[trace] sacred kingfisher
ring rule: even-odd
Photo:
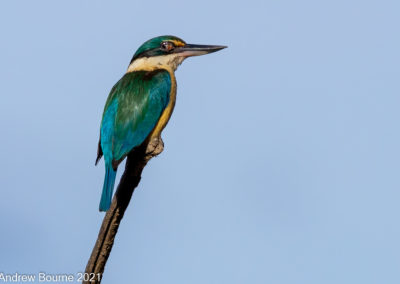
[[[117,170],[118,166],[130,152],[139,146],[150,141],[156,137],[160,137],[162,131],[168,122],[175,106],[177,84],[174,72],[181,63],[188,57],[202,55],[218,51],[227,46],[188,44],[180,38],[173,36],[160,36],[151,39],[142,44],[134,54],[125,74],[112,88],[106,102],[101,123],[96,165],[104,154],[105,164],[105,178],[99,207],[99,211],[107,211],[110,207]]]

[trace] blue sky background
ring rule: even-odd
[[[258,283],[291,284],[399,283],[400,251],[399,162],[400,76],[399,1],[219,1],[173,1],[3,1],[0,5],[1,52],[0,57],[0,127],[1,131],[0,198],[0,273],[75,273],[84,270],[103,217],[98,208],[104,173],[103,162],[94,167],[100,120],[107,95],[113,85],[123,74],[136,48],[146,40],[157,35],[174,34],[192,43],[229,45],[228,49],[211,55],[189,59],[177,70],[178,98],[174,114],[164,133],[165,151],[147,166],[122,223],[104,275],[104,283]]]

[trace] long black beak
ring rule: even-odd
[[[175,49],[175,52],[180,54],[185,57],[196,56],[203,55],[211,53],[227,48],[227,46],[211,45],[205,45],[189,44],[184,45],[186,46],[180,47]]]

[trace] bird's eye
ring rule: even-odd
[[[161,49],[168,52],[172,51],[174,48],[174,44],[170,42],[166,41],[167,42],[162,42],[161,45]]]

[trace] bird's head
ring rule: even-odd
[[[182,63],[182,61],[188,57],[202,55],[218,51],[226,47],[227,46],[207,45],[188,44],[180,38],[173,36],[160,36],[151,39],[142,44],[135,53],[128,68],[128,72],[143,70],[153,70],[162,68],[172,70],[170,71],[175,71],[178,66]]]

